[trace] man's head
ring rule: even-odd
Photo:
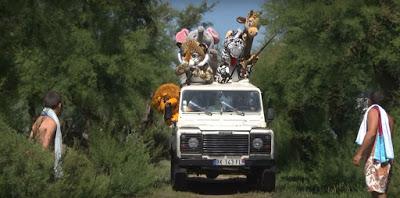
[[[50,92],[47,92],[43,99],[44,107],[50,108],[54,110],[58,116],[59,115],[60,115],[62,111],[62,102],[61,97],[57,92],[53,91],[48,91]]]
[[[369,93],[368,98],[368,104],[369,106],[375,104],[382,105],[382,103],[384,99],[384,94],[380,91],[373,91]]]

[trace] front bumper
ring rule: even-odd
[[[272,159],[246,159],[244,165],[240,166],[218,166],[214,165],[214,160],[212,159],[177,159],[176,163],[177,163],[178,166],[186,168],[192,168],[199,167],[197,168],[208,167],[215,167],[213,168],[222,167],[220,168],[227,167],[236,167],[240,168],[247,167],[245,168],[258,167],[274,167],[276,162]]]

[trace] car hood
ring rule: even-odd
[[[265,119],[263,114],[246,114],[245,116],[229,114],[220,114],[206,115],[204,113],[200,114],[190,114],[180,115],[177,125],[179,127],[194,127],[198,128],[203,131],[204,130],[233,130],[248,131],[255,127],[266,127]]]

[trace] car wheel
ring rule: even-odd
[[[249,175],[248,173],[246,180],[247,180],[247,184],[252,187],[254,187],[257,183],[257,179],[258,179],[256,175],[252,173],[250,173]]]
[[[186,181],[187,175],[186,170],[177,166],[173,157],[171,160],[170,179],[172,187],[175,191],[182,191],[185,189],[186,185]]]
[[[207,178],[209,179],[213,179],[217,178],[219,174],[215,172],[210,172],[206,173]]]
[[[276,182],[275,172],[267,169],[263,171],[258,185],[260,190],[264,191],[271,192],[275,190],[275,180]]]

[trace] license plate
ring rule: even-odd
[[[240,166],[245,164],[244,161],[245,160],[239,159],[233,159],[227,158],[225,159],[215,159],[214,161],[214,165],[219,166]]]

